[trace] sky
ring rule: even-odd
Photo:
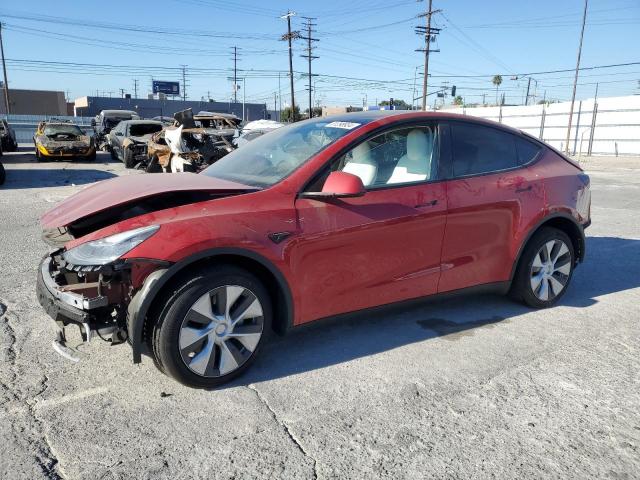
[[[182,65],[186,73],[188,99],[228,101],[233,95],[233,46],[238,48],[239,101],[289,105],[288,43],[280,39],[288,27],[281,15],[292,10],[292,29],[306,36],[303,17],[314,17],[313,55],[319,57],[312,61],[314,105],[371,105],[391,97],[411,103],[421,92],[423,54],[414,50],[424,46],[424,38],[414,33],[414,27],[425,22],[416,16],[425,10],[428,2],[412,0],[291,1],[225,0],[111,0],[107,2],[64,0],[31,0],[27,2],[4,2],[0,9],[9,87],[65,91],[70,99],[86,95],[120,96],[122,91],[132,94],[137,80],[139,98],[151,92],[151,79],[182,81]],[[495,102],[496,91],[491,79],[499,73],[504,80],[499,89],[509,104],[522,104],[529,79],[532,99],[570,100],[574,72],[544,73],[575,68],[584,0],[483,0],[433,0],[433,26],[441,29],[430,57],[429,88],[431,92],[455,85],[466,103]],[[640,0],[589,0],[581,67],[636,63],[632,65],[581,70],[577,94],[578,99],[593,97],[598,82],[598,96],[640,94],[640,48],[637,40],[640,23]],[[305,50],[308,42],[299,38],[293,42],[294,91],[297,103],[306,109],[308,102]]]

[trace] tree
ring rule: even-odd
[[[455,97],[453,103],[460,106],[464,105],[464,102],[462,97],[458,95],[458,96]]]
[[[396,109],[401,110],[411,110],[412,106],[406,103],[404,100],[394,99],[394,100],[393,104]],[[390,104],[389,100],[386,100],[379,102],[378,106],[389,106]]]
[[[322,115],[322,108],[320,107],[313,107],[312,110],[313,117],[321,117]],[[306,117],[309,118],[309,110],[307,107],[304,111]]]
[[[295,108],[293,118],[294,119],[290,120],[291,112],[291,108],[287,107],[282,111],[281,118],[282,121],[285,122],[294,121],[292,122],[298,121],[301,117],[299,108],[296,104]]]
[[[502,82],[502,78],[501,75],[496,75],[492,77],[492,82],[496,87],[496,105],[498,105],[498,89]]]

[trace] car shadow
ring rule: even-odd
[[[88,184],[98,181],[112,178],[118,176],[113,173],[94,169],[80,169],[76,168],[70,169],[65,168],[57,169],[21,169],[6,169],[6,181],[0,190],[25,189]]]
[[[440,337],[451,342],[473,334],[480,329],[492,328],[501,323],[509,321],[532,310],[505,297],[496,295],[474,295],[446,300],[427,302],[409,308],[399,309],[385,313],[362,313],[347,320],[337,321],[320,321],[293,332],[284,337],[276,337],[267,343],[253,366],[240,378],[220,388],[227,388],[270,380],[315,370],[383,352],[414,343]],[[598,298],[610,294],[640,287],[640,275],[637,268],[640,263],[640,240],[612,237],[587,237],[587,260],[576,269],[569,289],[559,304],[566,307],[585,308],[598,302]]]
[[[6,180],[0,189],[4,190],[41,188],[74,185],[83,185],[115,177],[115,173],[89,167],[98,164],[103,165],[113,163],[120,163],[111,159],[109,153],[103,152],[98,152],[96,160],[78,159],[71,161],[60,160],[37,161],[32,147],[19,147],[19,152],[6,152],[0,159],[5,167]],[[27,168],[19,168],[25,164],[35,164],[39,166],[31,165]],[[78,168],[79,164],[83,168]]]

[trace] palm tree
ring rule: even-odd
[[[501,75],[496,75],[492,77],[492,82],[496,87],[496,106],[498,103],[498,89],[502,82],[502,78]]]

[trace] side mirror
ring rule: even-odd
[[[364,195],[366,191],[362,181],[358,176],[345,172],[339,171],[330,173],[324,184],[321,192],[302,192],[299,196],[302,198],[308,198],[320,200],[325,199],[342,198],[359,197]]]

